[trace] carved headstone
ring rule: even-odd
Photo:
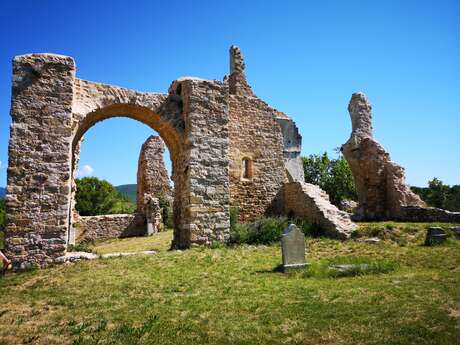
[[[294,224],[290,224],[286,229],[282,237],[281,241],[282,249],[283,271],[288,272],[295,269],[304,268],[306,264],[305,261],[305,236]]]

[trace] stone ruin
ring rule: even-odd
[[[160,137],[151,135],[143,144],[140,153],[138,163],[137,188],[137,207],[138,211],[142,211],[147,203],[149,196],[154,197],[163,194],[167,197],[171,197],[172,191],[170,180],[164,163],[163,156],[165,150],[163,141]]]
[[[230,50],[230,74],[221,81],[187,77],[173,81],[167,93],[142,92],[80,79],[76,75],[75,61],[70,57],[51,54],[31,54],[14,57],[13,62],[11,123],[6,204],[7,218],[5,242],[7,256],[11,258],[15,269],[47,266],[66,254],[68,245],[73,243],[82,218],[74,211],[75,177],[81,141],[85,132],[96,123],[112,117],[124,116],[142,122],[156,131],[169,149],[172,164],[174,237],[171,248],[188,248],[193,245],[210,245],[213,241],[228,242],[230,229],[229,213],[231,206],[239,207],[239,221],[251,221],[265,215],[285,215],[312,219],[327,235],[342,239],[348,238],[356,226],[347,214],[330,203],[327,194],[316,186],[305,183],[301,158],[301,137],[295,124],[287,115],[271,107],[254,94],[245,77],[245,64],[239,48],[232,46]],[[86,234],[110,232],[130,231],[140,222],[155,227],[158,209],[151,194],[157,187],[141,170],[155,165],[149,149],[145,149],[140,164],[141,188],[137,215],[102,215],[87,221]],[[367,197],[367,176],[363,177],[363,187],[359,187],[360,198],[367,206],[385,194],[384,208],[391,209],[390,214],[375,205],[366,214],[394,215],[392,201],[404,196],[406,202],[416,200],[406,189],[400,190],[391,186],[401,175],[401,169],[389,162],[380,146],[371,143],[369,130],[360,132],[359,109],[351,142],[345,145],[344,153],[348,159],[368,140],[370,146],[384,161],[385,177],[378,174],[377,181],[386,181],[382,193],[379,188],[372,189],[373,197]],[[362,160],[359,155],[349,161],[359,185]],[[372,162],[369,174],[380,171]],[[151,152],[159,153],[163,148],[154,145]],[[162,180],[165,174],[157,169]],[[153,144],[158,139],[148,139]],[[355,115],[354,105],[350,108]]]
[[[352,132],[348,141],[342,146],[341,150],[352,171],[357,192],[359,207],[354,218],[362,220],[383,220],[456,222],[460,222],[460,213],[433,208],[428,208],[418,195],[411,191],[410,187],[406,184],[404,168],[391,160],[389,155],[382,146],[373,138],[372,119],[372,107],[364,93],[353,93],[348,108],[352,124]]]
[[[137,187],[137,209],[135,214],[125,214],[90,216],[80,216],[75,209],[72,211],[73,219],[70,230],[69,240],[69,244],[124,237],[137,236],[156,233],[162,229],[162,214],[158,198],[159,193],[164,193],[167,200],[171,199],[172,190],[171,185],[163,159],[164,149],[164,142],[160,137],[151,135],[143,144],[139,156],[138,164]]]

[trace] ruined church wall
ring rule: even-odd
[[[255,97],[229,95],[229,104],[230,124],[229,128],[230,148],[230,187],[231,205],[239,207],[239,216],[241,221],[250,221],[271,212],[275,204],[275,200],[281,189],[286,177],[283,155],[283,139],[281,129],[275,118],[276,111],[265,103]],[[243,158],[250,158],[253,163],[253,176],[248,179],[243,178]]]

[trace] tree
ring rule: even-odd
[[[336,205],[339,205],[342,200],[357,200],[357,195],[352,173],[347,161],[341,156],[337,159],[330,161],[330,173],[326,180],[324,187],[326,191],[330,196],[331,202]]]
[[[306,182],[321,186],[326,181],[330,164],[330,160],[326,152],[321,155],[310,155],[307,157],[302,157],[305,177]]]
[[[434,178],[428,182],[429,190],[427,197],[427,202],[432,206],[439,208],[445,208],[446,201],[448,197],[449,190],[449,186],[444,185],[442,181],[436,178]]]
[[[112,214],[115,206],[120,199],[121,198],[118,192],[112,184],[104,180],[100,180],[95,177],[87,177],[76,180],[77,187],[76,196],[76,208],[80,215],[85,216]]]
[[[453,185],[450,189],[447,200],[446,201],[444,205],[445,209],[452,211],[459,212],[460,212],[460,185]]]
[[[334,205],[339,205],[342,200],[347,199],[356,200],[357,196],[352,173],[347,161],[341,155],[336,159],[330,159],[326,152],[321,155],[311,155],[307,157],[303,157],[303,162],[305,177],[305,181],[319,186],[328,193],[331,201]]]
[[[447,185],[444,185],[442,181],[436,178],[431,179],[433,180],[428,181],[428,187],[411,187],[411,189],[421,197],[428,205],[428,206],[440,208],[451,211],[460,212],[460,185],[455,185],[451,186]]]

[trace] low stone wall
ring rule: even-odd
[[[396,220],[408,222],[437,222],[456,223],[460,223],[460,212],[452,212],[442,209],[437,208],[433,208],[415,207],[408,206],[406,207],[402,207],[400,214]]]
[[[104,240],[116,238],[135,236],[140,236],[146,234],[146,229],[145,216],[141,214],[116,214],[114,215],[86,216],[80,216],[74,225],[76,236],[76,243],[98,240]]]

